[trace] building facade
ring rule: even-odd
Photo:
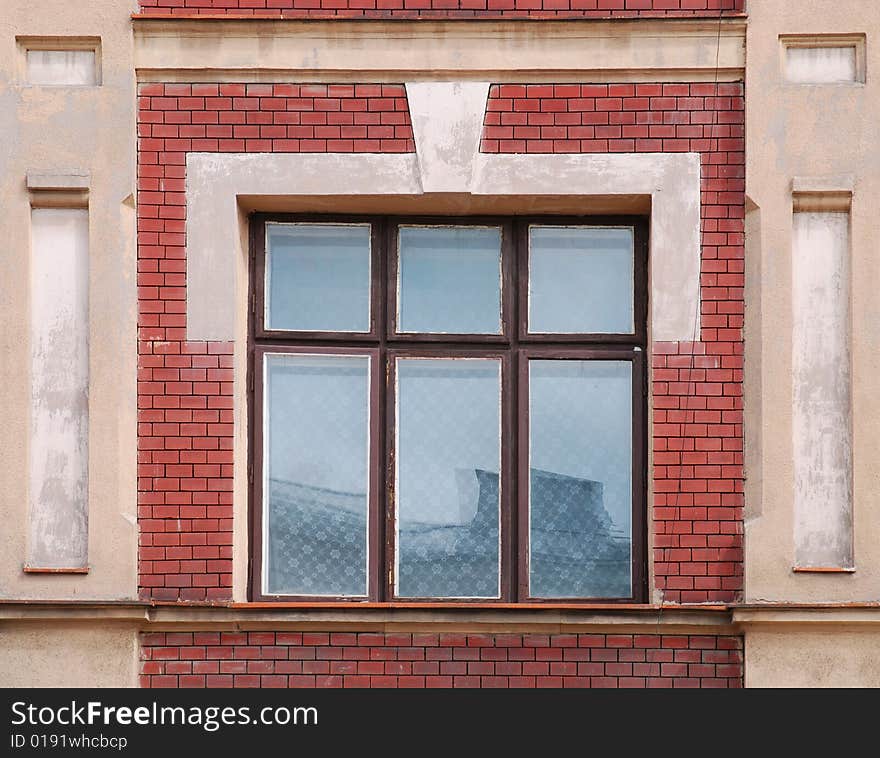
[[[0,513],[0,680],[8,686],[277,687],[641,687],[872,686],[880,684],[880,557],[872,427],[880,414],[872,394],[876,223],[878,119],[869,62],[880,15],[857,0],[788,3],[777,0],[163,0],[11,3],[3,10],[2,119],[2,310]]]

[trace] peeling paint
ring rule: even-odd
[[[795,529],[795,562],[798,567],[852,567],[852,459],[849,217],[847,213],[794,213],[792,264],[793,332],[792,342]]]
[[[489,82],[410,82],[405,85],[419,164],[423,192],[460,192],[470,184],[475,159],[478,153],[489,89]]]
[[[80,209],[38,209],[32,211],[31,286],[31,392],[30,497],[28,566],[44,568],[74,568],[88,565],[88,392],[89,370],[88,333],[88,211]]]

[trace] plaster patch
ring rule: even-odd
[[[797,567],[852,567],[852,452],[849,213],[794,213],[792,292],[793,312],[792,354],[795,544],[795,563]]]
[[[412,82],[405,84],[420,171],[423,192],[459,192],[470,183],[475,158],[478,153],[489,89],[489,82]]]
[[[30,504],[27,564],[33,568],[79,568],[87,565],[88,525],[88,386],[89,381],[88,254],[88,211],[76,209],[33,209],[32,215],[31,298],[31,391]]]

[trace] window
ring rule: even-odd
[[[255,599],[526,602],[573,600],[641,601],[645,599],[646,225],[637,218],[474,218],[278,217],[255,215],[252,220],[252,470],[253,530],[252,594]]]

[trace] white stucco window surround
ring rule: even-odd
[[[497,197],[521,199],[523,212],[540,196],[583,198],[583,213],[591,213],[591,200],[597,197],[646,198],[650,205],[650,262],[651,338],[656,341],[693,340],[698,323],[700,255],[700,156],[695,153],[659,154],[532,154],[498,155],[478,152],[489,84],[480,82],[420,82],[406,84],[417,152],[413,154],[243,154],[190,153],[187,158],[187,337],[191,340],[234,340],[239,319],[237,304],[246,302],[247,283],[246,268],[247,230],[239,199],[247,198],[248,207],[260,207],[260,197],[272,198],[305,196],[328,199],[339,213],[349,210],[345,204],[358,196],[387,197],[391,208],[402,199],[456,196],[466,211],[467,201]]]

